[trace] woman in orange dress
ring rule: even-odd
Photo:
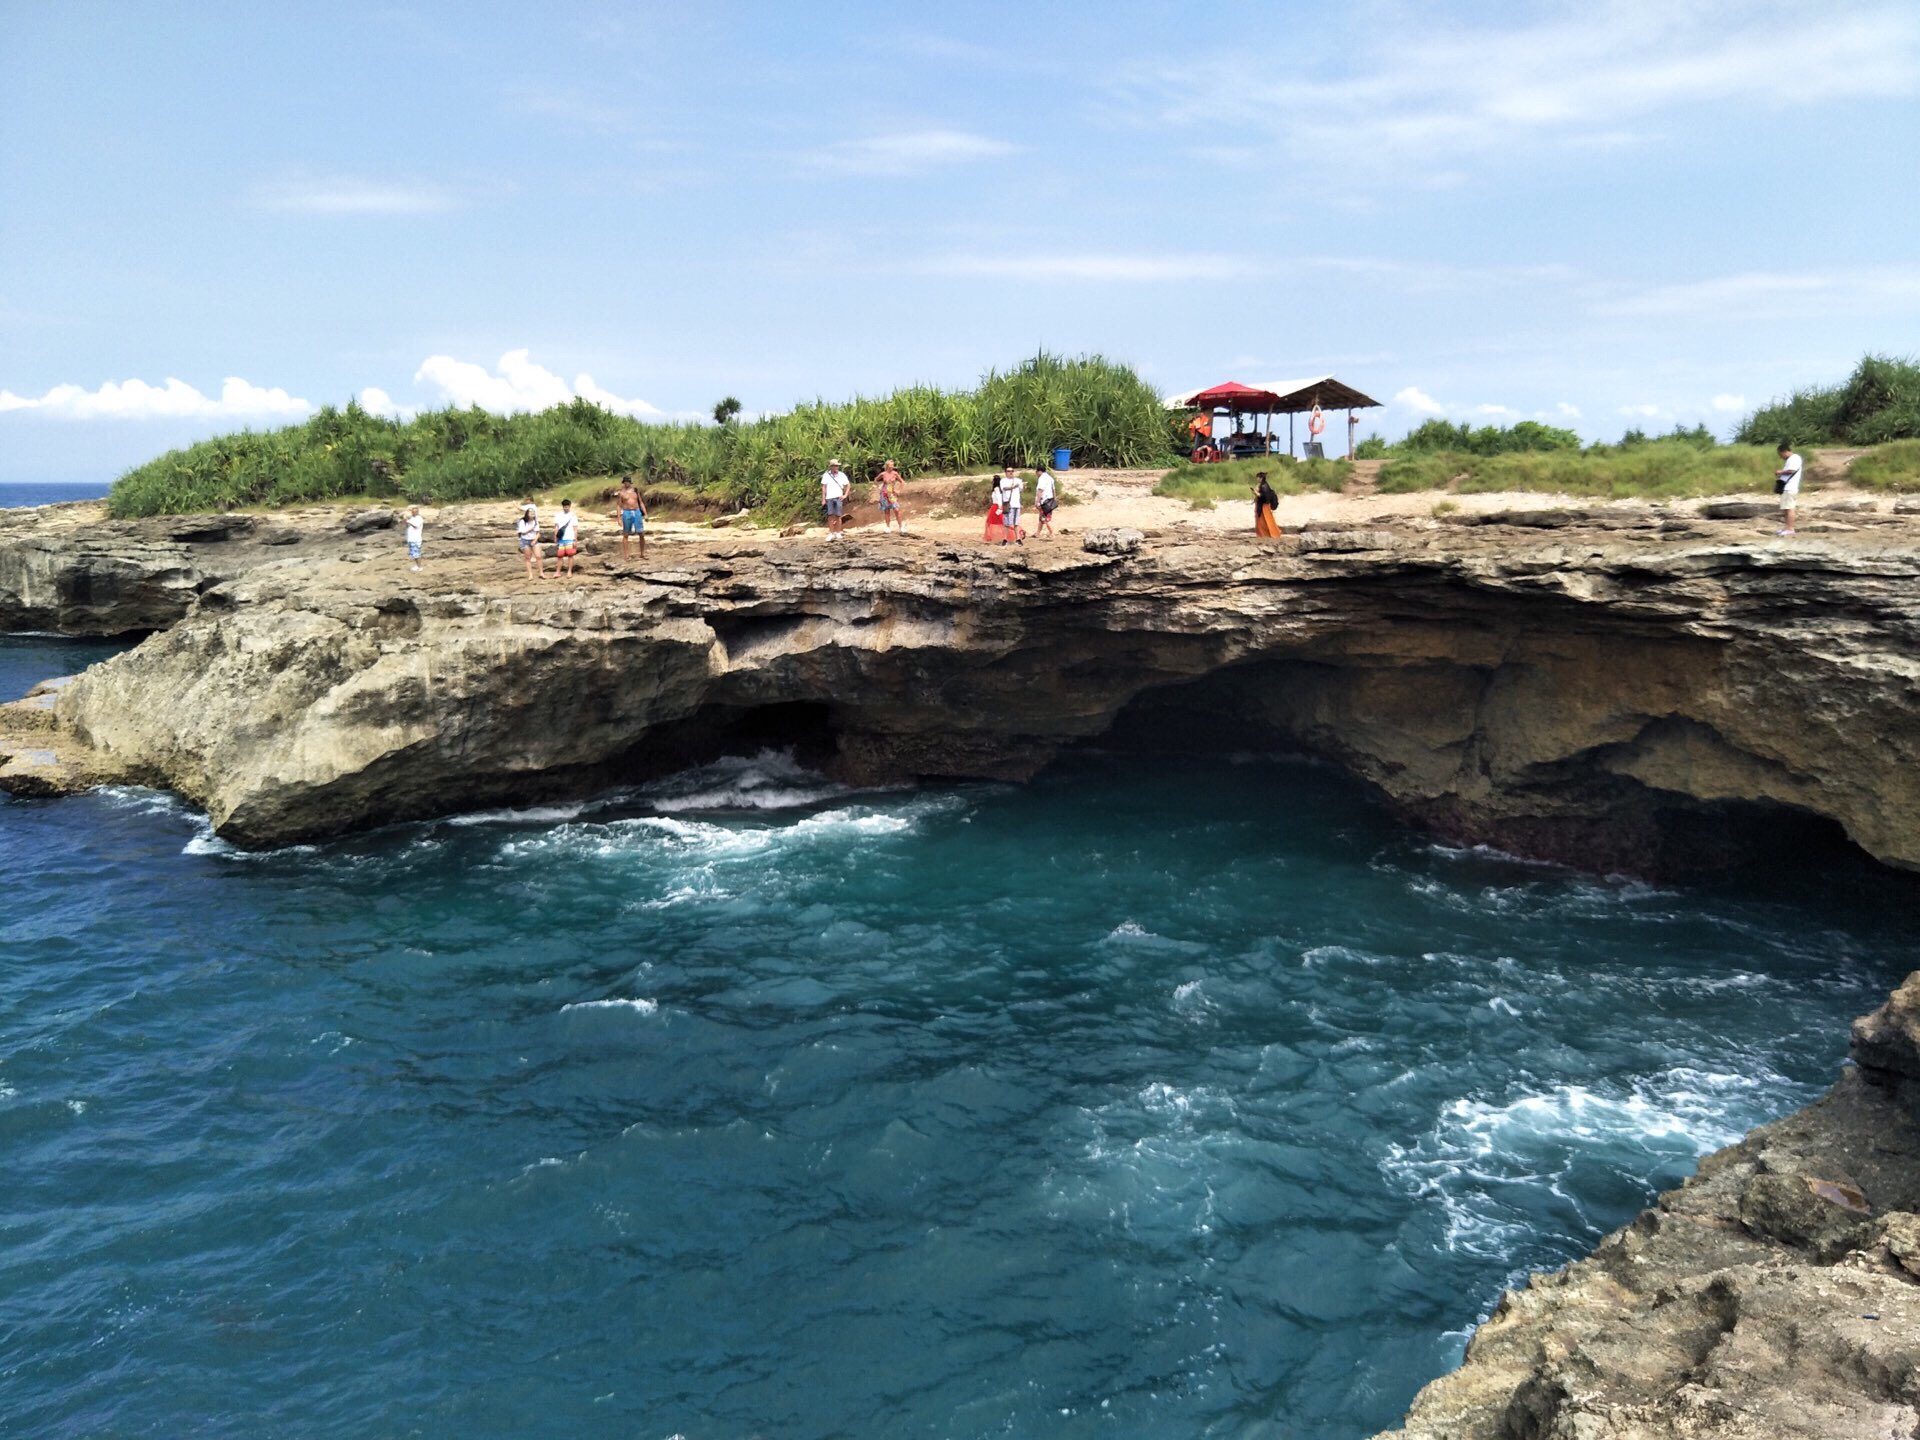
[[[1256,511],[1254,532],[1258,536],[1270,538],[1280,538],[1282,533],[1275,519],[1278,496],[1269,484],[1267,472],[1256,473],[1257,484],[1254,490]]]

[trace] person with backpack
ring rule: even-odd
[[[1054,537],[1051,518],[1056,508],[1056,482],[1050,471],[1043,465],[1038,472],[1035,484],[1035,496],[1039,517],[1037,528],[1037,538],[1050,539]]]

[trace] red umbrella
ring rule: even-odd
[[[1239,411],[1262,411],[1277,403],[1280,397],[1272,392],[1233,382],[1225,382],[1184,397],[1182,404],[1185,408],[1205,409],[1224,408]]]

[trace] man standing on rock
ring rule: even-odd
[[[1775,533],[1780,536],[1792,537],[1796,534],[1795,526],[1797,499],[1800,489],[1804,466],[1802,458],[1792,450],[1790,444],[1782,442],[1777,452],[1781,458],[1781,467],[1776,473],[1776,489],[1779,493],[1783,524]]]
[[[632,472],[623,475],[623,484],[617,495],[620,512],[622,555],[623,561],[629,558],[630,538],[638,537],[639,557],[643,562],[646,557],[645,523],[646,515],[643,499],[634,482]]]
[[[1036,532],[1039,538],[1054,538],[1052,527],[1052,516],[1056,507],[1056,483],[1050,471],[1043,465],[1038,471],[1035,487],[1035,496],[1039,519]]]
[[[821,476],[821,488],[829,539],[839,539],[842,533],[845,499],[850,490],[850,481],[841,468],[841,461],[837,458],[830,460],[827,471]]]
[[[1001,545],[1006,545],[1010,536],[1016,544],[1025,544],[1020,529],[1020,513],[1022,501],[1022,481],[1015,471],[1013,464],[1009,462],[1003,466],[1003,473],[998,483],[997,489],[1003,513],[1004,529]]]

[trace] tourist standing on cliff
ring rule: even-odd
[[[1795,533],[1797,498],[1800,490],[1804,467],[1802,458],[1786,443],[1781,443],[1777,452],[1781,458],[1781,467],[1776,473],[1776,489],[1779,493],[1783,524],[1775,533],[1780,536],[1793,537]]]
[[[844,521],[844,511],[845,499],[850,490],[850,480],[841,468],[841,461],[836,458],[829,462],[828,470],[821,475],[821,487],[822,499],[830,539],[840,538]]]
[[[1279,538],[1282,533],[1275,519],[1278,497],[1269,482],[1267,471],[1256,472],[1256,485],[1254,489],[1256,511],[1255,520],[1255,535],[1268,538]]]
[[[633,477],[630,471],[623,478],[623,484],[617,495],[620,512],[622,559],[628,559],[630,538],[638,537],[640,559],[646,559],[645,521],[646,515],[643,498],[634,483]]]
[[[572,508],[570,499],[563,499],[561,511],[555,522],[556,568],[556,578],[571,577],[574,572],[578,547],[578,517]]]
[[[876,482],[876,497],[880,510],[884,532],[889,523],[896,525],[900,534],[904,536],[904,515],[900,501],[901,477],[893,460],[889,459],[885,463],[883,469]]]
[[[1054,539],[1051,517],[1056,507],[1056,487],[1054,478],[1046,467],[1042,466],[1038,472],[1035,484],[1035,497],[1039,518],[1036,533],[1039,538]]]
[[[523,502],[520,516],[515,525],[516,537],[521,557],[525,566],[528,578],[545,578],[544,559],[539,542],[539,523],[536,504],[529,498]]]
[[[419,505],[414,505],[409,509],[405,530],[406,544],[413,571],[421,570],[420,562],[423,544],[424,520]]]
[[[1002,509],[1005,528],[1001,542],[1003,546],[1011,539],[1017,544],[1024,544],[1024,538],[1020,529],[1020,516],[1023,482],[1016,473],[1013,465],[1009,463],[1003,466],[1003,473],[996,487],[998,499]]]

